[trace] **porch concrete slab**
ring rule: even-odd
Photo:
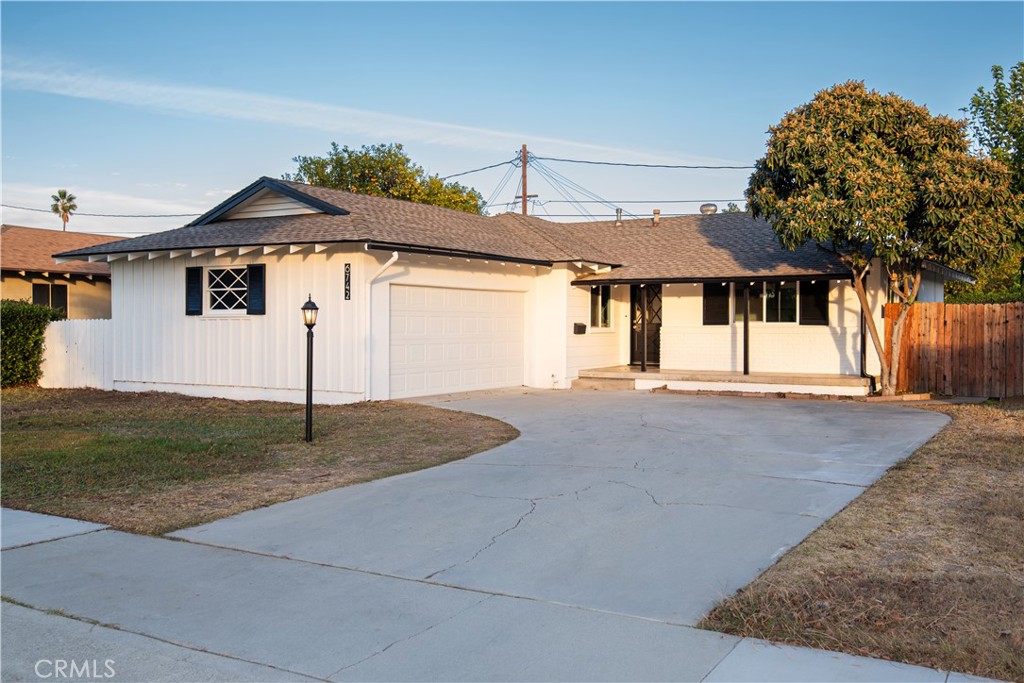
[[[0,512],[0,548],[5,549],[88,533],[107,528],[103,525],[44,514],[7,508],[2,508]]]
[[[105,680],[115,683],[122,681],[179,682],[207,681],[216,682],[248,681],[274,683],[280,681],[310,681],[314,679],[273,668],[186,648],[149,637],[92,624],[55,614],[49,614],[5,602],[2,606],[2,638],[5,655],[0,666],[0,679],[6,682],[52,680]],[[68,675],[72,662],[80,675]]]
[[[4,595],[36,608],[58,610],[135,633],[276,668],[288,673],[324,678],[391,645],[437,625],[489,597],[477,593],[186,543],[109,531],[3,551],[2,580]]]
[[[814,649],[774,644],[759,640],[745,639],[704,679],[704,683],[813,683],[823,681],[850,683],[859,682],[872,683],[883,681],[890,683],[913,682],[945,683],[947,676],[946,672],[923,667]]]
[[[700,681],[740,640],[733,636],[518,599],[496,596],[415,638],[397,644],[386,652],[335,674],[333,680],[382,681]]]

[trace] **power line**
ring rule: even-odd
[[[440,178],[440,180],[447,180],[451,178],[457,177],[474,173],[481,171],[499,167],[508,164],[514,164],[512,160],[506,161],[479,168],[446,176]]]
[[[141,214],[137,215],[117,214],[109,214],[91,213],[75,212],[71,215],[78,216],[100,217],[115,218],[163,218],[199,216],[199,213],[183,214]],[[53,213],[48,209],[41,209],[10,205],[4,204],[0,204],[4,208],[46,213]]]
[[[743,202],[747,200],[741,198],[733,199],[707,199],[675,200],[608,200],[607,202],[595,200],[576,200],[576,203],[596,203],[617,205],[620,204],[670,204],[720,202]],[[542,204],[551,203],[566,203],[565,200],[546,200],[538,203]]]
[[[545,157],[532,157],[538,160],[581,164],[645,168],[676,169],[694,169],[713,170],[717,169],[728,170],[747,170],[754,169],[754,166],[709,165],[696,165],[650,164],[599,161]]]

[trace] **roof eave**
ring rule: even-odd
[[[926,259],[922,263],[922,269],[931,271],[943,276],[945,280],[952,281],[961,282],[972,285],[977,283],[976,278],[965,272],[943,265],[931,260]]]
[[[747,282],[778,282],[819,279],[840,280],[852,280],[854,276],[850,273],[823,272],[821,273],[803,273],[771,276],[747,274],[716,277],[684,277],[680,276],[650,277],[646,278],[640,277],[614,278],[598,276],[589,276],[573,281],[571,285],[578,286],[652,284],[693,284]]]

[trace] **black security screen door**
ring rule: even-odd
[[[646,366],[651,365],[656,366],[660,365],[660,330],[662,322],[662,307],[661,284],[648,284],[643,286],[631,285],[631,365],[640,365],[642,370],[646,370]]]

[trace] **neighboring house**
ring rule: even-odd
[[[100,244],[121,239],[111,236],[7,225],[0,226],[0,297],[7,299],[20,299],[64,310],[69,318],[86,319],[111,318],[111,291],[109,264],[73,261],[57,264],[52,255],[56,253]]]
[[[321,309],[315,331],[315,389],[317,402],[352,402],[511,386],[567,388],[580,376],[602,377],[602,370],[641,386],[769,386],[804,392],[866,393],[864,331],[848,271],[832,253],[810,244],[792,253],[779,246],[768,224],[741,213],[567,224],[510,214],[488,217],[263,177],[182,229],[61,253],[60,258],[110,264],[113,278],[112,387],[127,390],[157,390],[248,399],[304,400],[305,334],[299,310],[309,295]],[[880,268],[870,274],[868,286],[874,314],[880,325],[886,278]]]

